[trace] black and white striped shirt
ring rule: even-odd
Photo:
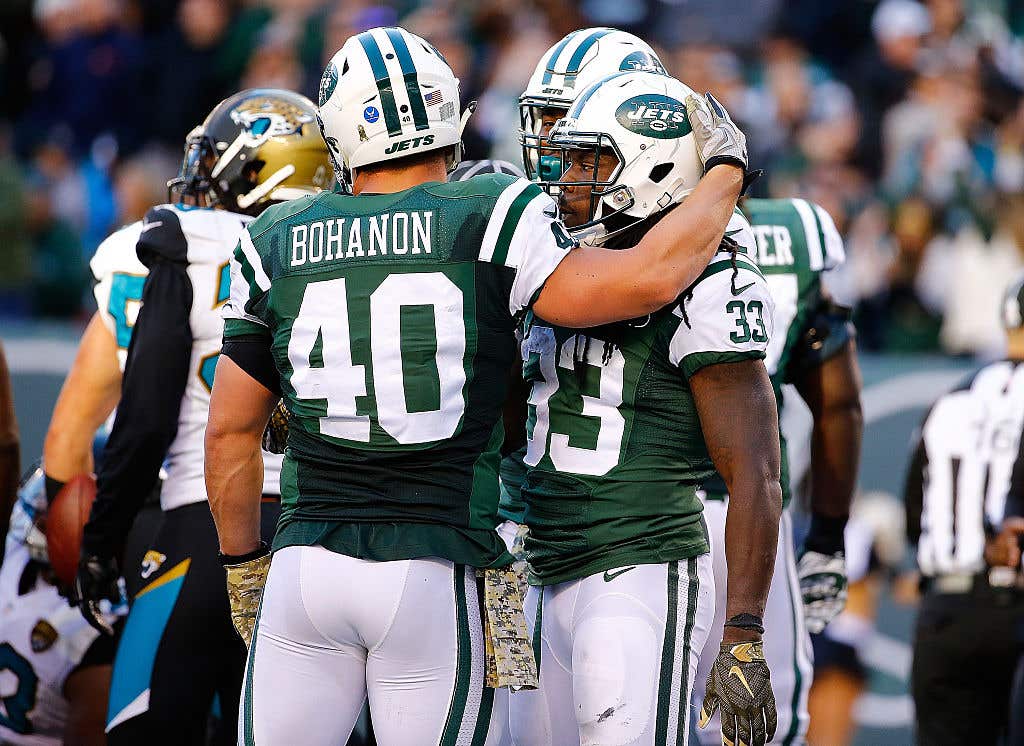
[[[954,573],[977,573],[985,567],[983,557],[986,531],[999,526],[1009,512],[1017,513],[1024,469],[1021,433],[1024,428],[1024,364],[1020,361],[1002,361],[985,366],[957,388],[941,397],[931,408],[921,427],[906,486],[907,529],[910,539],[918,544],[918,564],[923,575],[932,576]]]

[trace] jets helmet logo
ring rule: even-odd
[[[619,69],[621,71],[643,71],[666,75],[667,73],[661,62],[657,58],[650,54],[642,50],[633,52],[624,58],[621,63]]]
[[[251,141],[253,147],[273,137],[287,136],[301,133],[304,126],[313,121],[313,117],[299,107],[276,98],[256,97],[245,101],[230,113],[232,120],[243,128]]]
[[[618,106],[615,113],[616,120],[623,127],[639,135],[660,139],[672,139],[684,137],[692,131],[683,103],[671,97],[660,94],[642,94],[628,99]]]

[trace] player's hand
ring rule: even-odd
[[[233,625],[248,647],[253,635],[259,607],[271,562],[271,555],[268,547],[262,543],[260,549],[251,556],[247,555],[243,558],[234,558],[222,556],[222,562],[226,572],[227,587]]]
[[[286,447],[289,428],[289,412],[281,399],[273,411],[262,436],[262,449],[270,453],[283,454]]]
[[[79,606],[81,614],[89,624],[98,631],[109,636],[114,634],[113,628],[99,608],[103,599],[117,605],[122,599],[121,587],[119,582],[120,574],[116,558],[93,555],[83,555],[80,561],[74,587],[69,594],[69,601],[72,606]]]
[[[1024,518],[1014,516],[1006,518],[1000,528],[999,533],[987,540],[984,552],[985,561],[991,567],[1001,567],[1018,568],[1021,563],[1021,540],[1024,535]]]
[[[708,92],[703,98],[695,95],[687,95],[686,102],[687,115],[696,141],[698,153],[706,171],[719,164],[730,163],[738,166],[746,172],[748,165],[746,138],[742,132],[731,119],[727,110]]]
[[[723,643],[708,677],[705,696],[700,710],[699,727],[705,728],[717,709],[721,708],[722,735],[724,744],[752,746],[763,746],[774,737],[777,725],[776,703],[771,687],[769,670],[765,661],[761,642]]]
[[[808,631],[812,633],[821,633],[824,629],[844,608],[847,600],[847,573],[844,551],[828,554],[807,550],[801,556],[797,566],[797,572],[803,601],[805,621]]]

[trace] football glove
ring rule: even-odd
[[[763,746],[774,737],[777,725],[776,703],[771,687],[769,670],[765,661],[761,642],[744,642],[735,644],[723,643],[707,679],[706,692],[701,707],[698,726],[705,728],[720,706],[723,744],[730,746]]]
[[[286,446],[289,427],[289,412],[281,399],[273,411],[262,436],[262,447],[264,451],[275,454],[284,454]]]
[[[803,603],[805,620],[808,631],[812,633],[821,633],[824,629],[845,607],[847,596],[847,575],[844,551],[827,554],[808,550],[803,553],[798,563],[797,570]]]
[[[115,632],[101,610],[101,602],[105,600],[117,605],[122,599],[122,591],[120,581],[120,573],[116,559],[94,555],[84,555],[80,560],[75,583],[68,596],[69,603],[73,606],[79,606],[82,616],[93,628],[105,635],[112,636]]]
[[[265,544],[261,544],[261,549],[256,551],[257,556],[251,559],[221,557],[226,573],[226,578],[232,621],[237,632],[248,646],[252,639],[261,599],[271,562],[271,554]],[[243,561],[231,562],[232,558]]]
[[[695,95],[687,96],[686,103],[687,115],[692,129],[699,156],[706,172],[716,165],[730,163],[738,166],[746,172],[748,165],[746,139],[743,133],[734,123],[725,108],[708,92],[703,99]]]

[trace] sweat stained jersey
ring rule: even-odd
[[[364,559],[389,560],[436,556],[479,567],[511,561],[496,533],[499,450],[503,434],[501,418],[508,372],[515,354],[515,316],[530,307],[548,277],[574,243],[556,217],[555,204],[537,185],[499,173],[455,183],[429,183],[391,194],[351,196],[325,193],[269,209],[244,232],[232,264],[231,297],[225,310],[225,338],[258,334],[270,347],[292,419],[282,476],[282,515],[274,547],[319,544],[337,552]]]
[[[691,557],[709,551],[696,489],[714,471],[688,380],[707,365],[762,359],[772,334],[772,301],[763,275],[745,255],[720,251],[680,301],[643,320],[580,332],[556,327],[536,318],[528,319],[523,342],[524,377],[532,384],[527,423],[527,473],[522,488],[529,528],[526,545],[533,585],[556,584],[625,565],[667,562]]]

